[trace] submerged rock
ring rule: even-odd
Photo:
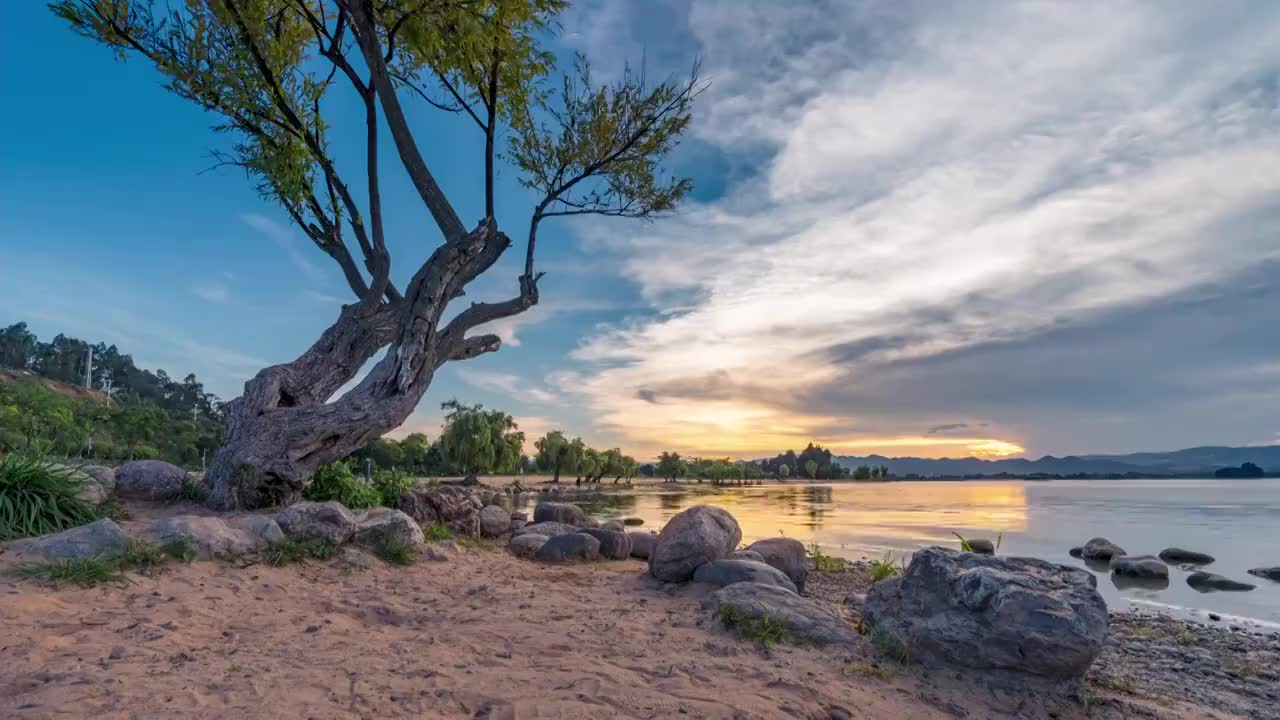
[[[741,539],[741,531],[735,519],[726,511],[712,506],[698,505],[689,508],[677,514],[670,520],[659,534],[648,559],[650,573],[659,580],[670,582],[681,582],[689,580],[698,566],[726,556],[736,548]]]
[[[753,543],[746,548],[748,551],[757,553],[762,557],[764,562],[786,574],[800,592],[804,591],[808,570],[808,559],[806,549],[800,541],[789,538],[767,538]]]
[[[974,538],[965,540],[971,552],[984,555],[991,556],[995,555],[995,545],[992,540],[981,538]]]
[[[724,587],[708,596],[702,607],[725,623],[727,617],[744,616],[767,619],[781,624],[793,639],[800,639],[822,645],[835,643],[852,644],[859,641],[860,637],[853,627],[833,613],[810,600],[781,587],[751,582],[738,582]],[[723,606],[731,606],[732,612],[727,614],[719,609]]]
[[[484,537],[499,537],[511,530],[511,513],[499,505],[490,505],[481,509],[478,520],[480,535]]]
[[[1082,548],[1081,557],[1087,560],[1109,560],[1113,557],[1127,555],[1126,551],[1121,547],[1104,538],[1096,537],[1087,542]]]
[[[600,555],[600,542],[594,537],[580,533],[553,536],[535,552],[533,557],[536,561],[557,563],[579,561],[588,561],[597,560]]]
[[[298,540],[320,540],[339,545],[350,539],[355,530],[356,519],[352,512],[343,505],[335,501],[318,502],[310,501],[301,501],[282,510],[275,518],[280,528],[288,538]]]
[[[526,533],[518,535],[512,537],[508,543],[508,548],[512,554],[522,558],[531,558],[550,538],[547,536],[534,533]]]
[[[1030,558],[997,558],[933,547],[916,552],[904,575],[874,584],[868,594],[863,616],[875,633],[883,633],[891,642],[902,645],[913,661],[962,668],[1028,673],[1061,680],[1078,679],[1101,650],[1107,632],[1107,608],[1096,588],[1096,578],[1087,571]]]
[[[1255,585],[1230,579],[1218,574],[1198,571],[1190,574],[1187,578],[1187,584],[1198,591],[1204,593],[1218,591],[1247,591],[1255,589]]]
[[[631,556],[637,558],[647,560],[657,540],[657,534],[649,532],[629,531],[628,535],[631,541]]]
[[[180,493],[188,474],[185,470],[172,464],[157,460],[141,460],[127,463],[115,471],[115,493],[122,498],[157,501],[173,499]]]
[[[599,553],[602,558],[612,560],[624,560],[629,558],[631,553],[631,540],[626,532],[603,529],[587,528],[578,531],[596,538],[600,543]]]
[[[1207,554],[1175,547],[1163,549],[1159,554],[1159,558],[1169,563],[1176,564],[1191,564],[1200,565],[1213,563],[1215,558]]]
[[[1280,566],[1277,567],[1255,568],[1248,570],[1249,574],[1259,577],[1277,582],[1280,582]]]
[[[749,560],[724,558],[706,563],[698,567],[692,581],[712,585],[718,588],[742,582],[748,582],[774,586],[793,592],[797,592],[795,584],[781,571],[763,562]]]
[[[6,547],[13,551],[38,555],[51,559],[82,558],[98,556],[107,558],[116,557],[123,553],[128,543],[129,538],[115,522],[107,518],[103,518],[92,523],[53,534],[9,542]]]
[[[1142,578],[1147,579],[1168,577],[1168,567],[1162,560],[1150,555],[1124,555],[1120,556],[1113,556],[1110,561],[1110,569],[1114,574],[1133,578]]]

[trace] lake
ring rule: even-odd
[[[1220,613],[1225,619],[1247,618],[1280,628],[1280,584],[1246,574],[1251,567],[1280,565],[1280,480],[1203,480],[1003,481],[858,483],[794,483],[722,488],[694,485],[654,485],[604,493],[582,504],[600,518],[641,517],[645,528],[658,529],[678,511],[695,504],[717,505],[732,513],[741,525],[745,542],[767,537],[784,536],[820,545],[826,553],[852,559],[882,557],[886,552],[902,558],[927,545],[959,546],[956,536],[994,538],[1003,533],[1000,555],[1023,555],[1083,567],[1083,561],[1070,557],[1068,550],[1096,536],[1104,536],[1134,554],[1154,554],[1171,545],[1208,553],[1218,559],[1205,569],[1259,586],[1250,592],[1201,594],[1186,584],[1187,571],[1172,565],[1166,589],[1118,588],[1107,571],[1097,572],[1098,586],[1111,608],[1166,606],[1180,614],[1203,618],[1209,612]]]

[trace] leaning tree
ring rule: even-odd
[[[243,395],[227,404],[224,442],[209,468],[210,503],[217,508],[254,507],[293,501],[316,468],[350,453],[401,424],[419,403],[439,366],[498,350],[500,338],[474,329],[525,311],[537,303],[539,278],[534,262],[539,226],[547,219],[588,214],[647,218],[671,209],[690,191],[690,180],[663,175],[660,165],[689,124],[691,105],[699,87],[696,70],[685,80],[647,84],[643,72],[626,71],[613,83],[593,84],[586,58],[575,56],[571,70],[559,75],[545,43],[553,35],[566,0],[186,0],[60,0],[51,7],[78,32],[111,47],[119,58],[139,54],[162,72],[168,90],[216,115],[214,129],[235,139],[215,152],[221,164],[244,169],[264,197],[280,205],[305,236],[336,262],[356,298],[308,350],[292,361],[266,368],[245,384]],[[404,109],[412,101],[457,114],[476,129],[485,217],[468,230],[428,165],[430,151],[456,139],[414,131]],[[379,145],[387,135],[416,192],[441,234],[433,251],[417,264],[402,289],[392,278],[392,261],[384,234]],[[500,133],[521,185],[534,196],[522,268],[512,297],[500,302],[476,302],[449,312],[470,282],[494,266],[511,243],[496,219],[494,176]],[[332,108],[345,102],[361,109],[362,126],[351,128],[351,141],[364,145],[363,167],[353,172],[337,164],[331,141],[339,131]],[[385,352],[366,376],[338,398],[333,397],[378,352]]]

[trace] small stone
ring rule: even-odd
[[[127,649],[121,645],[116,645],[112,647],[108,659],[117,660],[126,657]]]
[[[320,625],[307,625],[304,631],[306,633],[317,633],[320,629]]]
[[[1082,548],[1081,557],[1087,560],[1109,560],[1115,556],[1122,556],[1127,554],[1123,548],[1115,544],[1104,538],[1096,537],[1087,542]]]
[[[1200,565],[1213,563],[1215,558],[1207,554],[1175,547],[1163,549],[1158,555],[1160,559],[1172,564],[1187,564]]]

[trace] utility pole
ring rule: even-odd
[[[87,349],[87,356],[84,386],[89,389],[92,389],[92,376],[93,354],[93,347],[89,346]]]

